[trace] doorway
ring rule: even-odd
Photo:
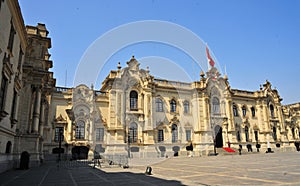
[[[89,148],[85,146],[76,146],[72,148],[72,159],[77,160],[83,159],[87,159],[88,158],[88,154]]]
[[[222,127],[221,127],[218,125],[216,125],[214,130],[215,134],[215,144],[216,148],[220,148],[223,147],[223,140],[222,131]]]

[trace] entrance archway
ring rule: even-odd
[[[222,127],[221,127],[218,125],[216,125],[214,130],[215,134],[215,144],[216,148],[220,148],[223,147],[223,140],[222,131]]]
[[[72,148],[72,159],[76,160],[81,159],[86,159],[88,158],[88,154],[89,148],[85,146],[76,146]]]

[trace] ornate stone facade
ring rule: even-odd
[[[84,85],[80,85],[74,88],[55,87],[55,80],[51,71],[52,65],[48,51],[51,46],[51,40],[48,36],[48,32],[44,24],[25,27],[19,5],[17,0],[0,0],[0,60],[0,122],[0,172],[13,168],[19,168],[22,154],[30,154],[30,166],[37,166],[45,159],[57,158],[57,153],[61,153],[64,158],[81,159],[87,158],[95,153],[118,154],[126,154],[131,157],[160,157],[186,154],[186,147],[193,147],[195,155],[201,155],[208,154],[216,148],[228,146],[234,147],[259,144],[264,151],[269,146],[283,151],[288,150],[295,150],[294,143],[299,141],[300,132],[300,103],[282,105],[278,91],[272,87],[268,81],[256,91],[246,91],[231,88],[227,76],[222,77],[214,66],[214,62],[207,51],[211,67],[209,71],[200,73],[199,81],[191,82],[179,82],[155,78],[150,73],[149,69],[140,69],[138,61],[133,57],[127,62],[127,66],[122,69],[119,63],[117,70],[112,70],[103,82],[100,90],[95,90]]]
[[[52,73],[48,71],[52,66],[52,61],[49,60],[50,55],[47,50],[51,47],[51,40],[47,37],[48,32],[44,24],[39,24],[35,27],[30,25],[25,27],[19,5],[17,0],[0,0],[0,58],[2,61],[0,64],[0,85],[1,83],[0,97],[0,172],[13,168],[20,168],[21,153],[30,155],[29,163],[28,167],[39,165],[43,158],[43,147],[44,131],[49,133],[48,120],[49,105],[51,98],[51,93],[55,86],[55,80]]]
[[[210,153],[213,149],[230,146],[236,148],[250,144],[254,149],[256,144],[260,144],[263,150],[267,149],[269,142],[272,148],[278,148],[282,150],[294,150],[294,141],[299,139],[299,104],[283,106],[277,90],[272,88],[271,83],[267,81],[258,91],[246,91],[231,88],[227,76],[221,77],[217,69],[213,66],[205,75],[202,71],[198,81],[189,83],[157,79],[150,74],[149,70],[140,69],[138,61],[132,57],[125,68],[121,68],[119,63],[117,70],[112,70],[103,82],[100,91],[81,85],[75,88],[58,88],[53,95],[51,105],[53,124],[53,128],[64,127],[64,143],[67,148],[65,154],[84,157],[79,153],[91,153],[95,151],[110,154],[127,154],[132,157],[146,157],[169,156],[186,154],[186,147],[192,143],[195,155],[202,155]],[[52,152],[52,147],[57,147],[57,143],[52,143],[52,146],[45,147],[45,151]],[[64,126],[59,123],[59,118],[64,118]],[[52,139],[58,135],[52,134]],[[80,130],[83,136],[79,134]]]

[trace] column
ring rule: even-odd
[[[13,101],[14,107],[13,114],[14,112],[14,114],[12,119],[17,120],[18,118],[19,103],[19,96],[20,98],[19,93],[18,93],[16,94],[15,95],[15,99],[14,97],[15,101],[14,103]]]
[[[208,117],[208,112],[207,101],[208,97],[207,99],[206,94],[204,98],[203,96],[203,102],[202,100],[203,108],[204,122],[204,128],[207,132],[208,129],[210,129]],[[200,129],[202,130],[202,128],[200,125]]]
[[[115,109],[115,119],[116,117],[115,122],[116,127],[122,127],[118,125],[121,125],[121,115],[120,111],[121,107],[116,106]],[[120,94],[118,90],[116,90],[115,97],[115,105],[121,105],[121,100],[118,98],[120,98],[119,96]]]
[[[149,93],[145,93],[144,104],[144,116],[145,126],[150,127],[151,125],[150,119],[151,115],[151,104],[152,106],[150,95]]]
[[[279,127],[281,130],[280,131],[280,135],[283,130],[284,126],[284,121],[283,117],[282,108],[279,106],[277,107],[278,111],[278,115],[279,123]]]
[[[228,129],[229,131],[233,131],[234,129],[234,124],[232,114],[231,102],[228,100],[226,100],[226,108],[228,120]]]
[[[263,120],[264,126],[263,127],[265,130],[266,131],[270,130],[268,119],[268,115],[267,106],[264,101],[263,103]]]
[[[36,94],[34,106],[33,119],[32,127],[33,125],[32,129],[33,134],[34,133],[38,133],[39,126],[40,110],[41,95],[41,91],[40,87],[37,87],[35,88]]]
[[[42,137],[43,136],[44,122],[45,108],[45,103],[43,100],[40,107],[40,116],[39,129],[39,133]]]
[[[31,100],[28,100],[29,106],[28,118],[29,120],[27,127],[28,132],[32,132],[33,118],[34,101],[36,96],[34,92],[35,91],[33,85],[32,87],[31,85],[30,90],[29,89],[24,91],[25,96],[22,97],[22,99],[26,99],[26,98]]]

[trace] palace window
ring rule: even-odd
[[[156,111],[159,112],[163,112],[163,103],[162,99],[158,98],[156,98]]]
[[[234,116],[238,116],[238,112],[237,107],[236,105],[233,105],[233,114]]]
[[[104,128],[96,128],[96,141],[98,141],[103,142],[104,140]]]
[[[170,112],[176,112],[176,102],[173,98],[170,102]]]
[[[13,49],[14,37],[16,33],[16,32],[12,23],[12,20],[11,22],[11,26],[9,39],[8,46],[7,48],[12,52]]]
[[[214,97],[212,101],[212,112],[215,114],[219,114],[220,112],[220,103],[218,98]]]
[[[247,110],[245,106],[243,106],[242,109],[243,116],[245,117],[247,113]]]
[[[59,142],[61,140],[58,138],[62,137],[62,138],[61,141],[63,141],[63,137],[62,134],[63,136],[63,132],[64,128],[62,127],[56,127],[55,129],[55,133],[54,140],[55,142]],[[60,135],[61,133],[61,137]]]
[[[12,103],[11,112],[11,120],[17,119],[16,118],[16,111],[17,113],[16,109],[17,103],[17,98],[18,94],[17,94],[16,90],[14,90],[14,94]]]
[[[275,114],[274,116],[274,106],[272,105],[270,105],[270,113],[272,118],[274,118]]]
[[[5,102],[6,92],[8,81],[7,79],[3,74],[2,78],[0,92],[0,111],[3,111],[4,110]]]
[[[138,108],[138,93],[135,91],[131,91],[130,94],[130,110],[137,110]]]
[[[137,141],[137,132],[138,134],[137,128],[137,124],[135,123],[131,123],[129,129],[129,135],[128,137],[129,143],[136,143]]]
[[[163,129],[159,129],[158,132],[158,142],[163,142],[164,140],[164,133]]]
[[[172,127],[172,143],[176,143],[178,140],[178,129],[176,124],[173,124]]]
[[[21,46],[20,47],[19,53],[18,64],[18,69],[21,69],[22,61],[24,53],[23,52]]]
[[[5,153],[7,154],[11,153],[12,145],[11,141],[8,141],[6,145],[6,148]]]
[[[246,125],[245,128],[245,137],[247,143],[249,140],[249,129]]]
[[[186,141],[191,141],[191,130],[189,129],[187,130],[186,131]]]
[[[185,101],[183,105],[184,105],[184,113],[189,113],[189,102],[187,101]]]
[[[256,108],[252,107],[251,108],[252,117],[255,117],[255,109]]]
[[[76,139],[84,139],[85,137],[85,122],[84,122],[80,120],[76,123],[76,132],[75,136],[76,134]]]

